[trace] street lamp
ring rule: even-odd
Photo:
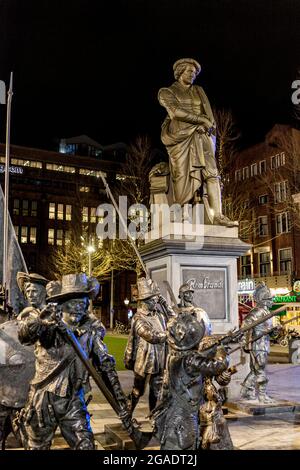
[[[130,302],[128,298],[125,298],[124,303],[127,308],[129,304],[129,302]]]
[[[88,276],[91,277],[92,273],[92,253],[96,252],[95,251],[95,249],[93,245],[89,245],[87,246],[88,258]]]

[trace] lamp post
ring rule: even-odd
[[[95,251],[95,249],[93,245],[89,245],[87,246],[88,258],[88,276],[91,277],[92,273],[92,253],[96,252]],[[93,309],[93,304],[91,299],[90,298],[89,308],[89,312],[92,313]]]
[[[125,298],[124,303],[127,308],[129,304],[129,302],[130,302],[128,298]]]

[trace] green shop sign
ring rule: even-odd
[[[292,295],[286,296],[286,295],[284,296],[278,296],[274,297],[273,302],[276,303],[290,303],[297,302],[297,297],[296,295]]]

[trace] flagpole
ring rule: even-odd
[[[10,77],[10,83],[8,92],[7,97],[7,105],[6,128],[6,141],[5,164],[5,182],[4,205],[4,223],[3,246],[3,284],[5,291],[6,296],[5,297],[7,301],[8,275],[8,255],[9,241],[8,237],[9,233],[8,229],[9,225],[9,177],[10,155],[10,135],[11,113],[11,106],[13,91],[13,72],[11,72]]]

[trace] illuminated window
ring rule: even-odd
[[[36,244],[36,237],[37,231],[36,227],[30,227],[30,243],[35,244]]]
[[[79,190],[81,191],[79,192],[84,192],[86,193],[90,192],[90,187],[86,186],[80,186]]]
[[[49,219],[55,219],[55,203],[49,203]]]
[[[57,171],[69,173],[75,173],[75,167],[60,165],[48,163],[46,165],[46,169],[52,171]]]
[[[72,206],[70,205],[66,205],[66,213],[65,220],[70,221],[71,221],[72,217]]]
[[[14,199],[13,202],[13,214],[15,215],[19,215],[20,213],[20,200],[18,199]]]
[[[83,207],[82,212],[82,222],[88,222],[88,207]]]
[[[59,220],[63,220],[64,218],[64,205],[62,204],[57,204],[57,219]]]
[[[21,240],[20,240],[22,244],[26,244],[28,240],[28,227],[26,226],[21,226]]]
[[[37,201],[31,201],[31,215],[32,217],[36,217],[37,215]]]
[[[11,164],[13,165],[29,167],[34,168],[38,168],[38,169],[42,168],[42,162],[38,161],[25,160],[23,159],[12,158],[11,160]]]
[[[92,223],[96,223],[96,210],[98,209],[91,207],[90,210],[90,222]]]
[[[27,200],[23,200],[22,203],[22,215],[24,216],[28,216],[29,214],[29,201]]]
[[[58,246],[62,246],[63,244],[63,231],[62,229],[58,229],[56,233],[56,243]]]
[[[103,172],[91,169],[87,169],[81,168],[79,171],[80,174],[83,175],[87,176],[91,176],[99,178],[101,174],[102,173],[105,178],[108,175],[104,172]]]
[[[50,229],[52,228],[48,229],[48,244],[50,245],[54,245],[54,229]]]

